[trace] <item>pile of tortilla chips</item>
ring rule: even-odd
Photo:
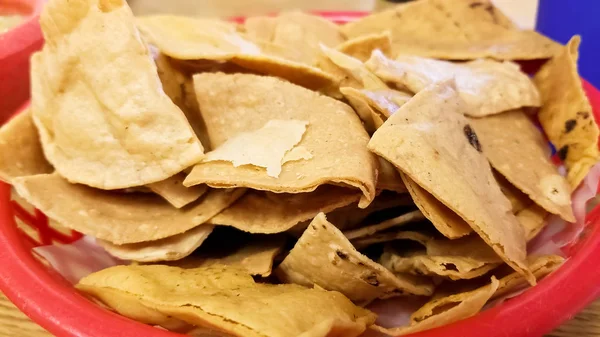
[[[562,257],[527,255],[527,243],[541,231],[549,214],[574,222],[570,196],[599,158],[597,126],[577,72],[578,36],[565,47],[532,31],[519,30],[487,0],[417,0],[339,27],[325,19],[298,12],[249,19],[241,26],[225,21],[163,15],[135,18],[124,0],[49,0],[39,20],[47,43],[32,59],[32,106],[0,129],[0,179],[13,185],[18,194],[60,225],[95,238],[107,252],[131,264],[109,268],[82,278],[76,288],[123,316],[183,334],[230,336],[358,336],[368,330],[396,336],[441,326],[477,314],[489,301],[535,283],[561,265]],[[368,304],[396,297],[426,303],[402,326],[379,326]],[[533,78],[521,71],[517,61],[534,59],[546,62]],[[546,136],[556,147],[567,173],[554,166]]]

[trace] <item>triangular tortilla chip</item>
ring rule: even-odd
[[[207,60],[214,61],[228,62],[258,73],[281,77],[291,82],[316,90],[335,85],[335,79],[317,68],[263,52],[258,45],[237,33],[234,27],[227,23],[220,21],[178,16],[159,15],[140,18],[138,22],[140,29],[152,44],[156,45],[161,52],[175,59],[189,61],[203,62]]]
[[[110,291],[117,291],[137,297],[139,303],[144,307],[200,327],[206,327],[239,336],[255,337],[272,336],[300,336],[323,337],[335,335],[344,336],[358,336],[375,321],[376,316],[369,311],[356,306],[341,294],[320,289],[309,289],[296,285],[273,285],[254,282],[251,276],[239,269],[233,269],[220,266],[190,269],[154,265],[150,266],[119,266],[106,269],[88,276],[77,285],[78,289],[104,302],[110,301]],[[136,312],[122,312],[119,305],[112,308],[124,315],[135,318],[141,315]]]
[[[286,231],[304,221],[312,219],[320,212],[330,212],[341,207],[357,202],[360,196],[357,192],[350,189],[334,186],[323,186],[312,192],[295,194],[281,193],[283,194],[260,191],[250,191],[227,209],[208,221],[209,223],[217,225],[227,225],[249,233],[272,234]]]
[[[357,303],[366,303],[378,298],[388,298],[404,294],[425,295],[430,295],[433,289],[432,285],[426,281],[415,277],[395,275],[356,250],[352,245],[336,227],[327,221],[326,216],[322,213],[315,217],[305,232],[288,255],[275,271],[278,278],[285,282],[310,286],[315,284],[326,289],[338,291],[344,294]]]
[[[379,77],[385,81],[394,83],[400,87],[404,87],[414,93],[418,93],[429,85],[454,78],[458,92],[469,108],[463,113],[476,117],[481,117],[523,107],[536,107],[541,105],[539,94],[535,86],[528,76],[522,72],[517,64],[510,62],[499,62],[491,60],[479,60],[463,63],[455,63],[416,56],[402,55],[394,60],[389,59],[380,52],[374,51],[370,60],[364,64]]]
[[[377,185],[376,184],[377,190],[384,190],[393,191],[399,193],[406,193],[407,189],[398,172],[394,166],[386,160],[378,156],[379,167]]]
[[[425,219],[424,215],[418,210],[416,210],[394,218],[386,220],[378,224],[370,225],[355,229],[351,231],[344,232],[344,235],[350,240],[359,239],[357,238],[367,237],[382,231],[392,228],[405,225],[406,224],[423,220]]]
[[[545,219],[548,215],[547,211],[536,204],[533,204],[528,207],[521,210],[516,214],[517,219],[521,224],[524,227],[527,240],[528,241],[532,240],[544,227],[546,223]]]
[[[432,223],[441,234],[450,239],[456,239],[465,236],[472,232],[471,227],[457,214],[434,197],[433,195],[422,188],[410,178],[404,174],[400,173],[407,189],[416,205],[425,217],[432,222]]]
[[[203,243],[213,230],[213,226],[209,225],[201,225],[180,234],[155,241],[118,245],[102,240],[98,240],[99,245],[112,255],[120,259],[142,262],[172,261],[182,259],[189,255]]]
[[[510,202],[513,214],[517,214],[518,212],[532,204],[533,202],[528,196],[516,187],[511,183],[501,174],[497,171],[493,169],[493,173],[496,180],[502,192]]]
[[[365,35],[356,37],[341,44],[336,47],[337,50],[343,53],[351,56],[365,63],[370,57],[373,50],[379,50],[386,55],[391,55],[391,34],[388,32],[378,33]]]
[[[535,202],[551,213],[561,216],[565,220],[571,223],[575,221],[571,205],[570,187],[565,178],[560,175],[557,168],[551,161],[549,155],[549,148],[541,133],[521,109],[482,118],[471,118],[470,122],[477,135],[483,151],[492,166],[518,188],[524,192]]]
[[[533,31],[521,30],[510,24],[504,15],[494,7],[490,0],[421,0],[399,5],[388,10],[379,12],[342,26],[341,30],[349,39],[366,34],[380,33],[387,30],[391,32],[393,54],[417,55],[441,59],[468,60],[483,58],[490,58],[502,60],[548,59],[557,52],[559,45],[546,37]]]
[[[569,42],[566,47],[561,48],[560,53],[544,65],[536,75],[534,80],[541,94],[543,104],[538,115],[539,120],[547,136],[557,149],[559,157],[564,162],[567,169],[567,179],[573,190],[580,184],[591,168],[600,158],[598,147],[599,130],[595,121],[591,105],[583,89],[577,66],[580,37],[575,35]]]
[[[39,174],[50,173],[54,170],[44,157],[40,142],[38,132],[32,120],[30,110],[28,109],[13,117],[8,123],[7,123],[0,128],[0,180],[9,183],[15,178]]]
[[[198,162],[202,158],[203,149],[181,110],[162,91],[156,68],[147,47],[140,38],[131,11],[125,2],[112,3],[110,10],[103,8],[109,0],[88,0],[79,2],[76,11],[68,0],[56,0],[47,4],[40,18],[40,22],[46,43],[42,51],[32,56],[32,109],[34,121],[40,132],[44,152],[59,174],[71,181],[103,189],[117,189],[143,185],[163,180]]]
[[[361,199],[361,207],[366,207],[375,196],[376,170],[376,157],[367,150],[366,145],[369,137],[355,113],[349,106],[333,99],[276,78],[244,74],[228,75],[220,73],[203,73],[194,76],[196,94],[203,117],[206,123],[211,145],[216,149],[225,142],[243,132],[257,130],[273,119],[306,121],[310,124],[299,144],[312,154],[312,159],[288,162],[282,166],[282,171],[278,178],[268,177],[267,172],[244,166],[236,167],[227,162],[207,162],[196,165],[183,184],[187,186],[203,184],[218,188],[243,186],[280,193],[298,193],[314,191],[318,186],[325,184],[333,184],[353,187],[361,190],[365,196]]]
[[[198,185],[190,187],[186,187],[182,184],[185,179],[185,173],[180,173],[165,180],[147,185],[150,190],[162,197],[172,205],[177,208],[181,208],[197,200],[208,191],[208,187],[205,185]]]
[[[440,201],[460,216],[515,270],[522,273],[534,284],[535,280],[527,269],[525,261],[526,251],[524,230],[512,213],[510,203],[502,193],[492,174],[491,168],[483,155],[476,135],[462,113],[467,110],[452,82],[446,82],[431,86],[419,93],[386,121],[384,125],[376,131],[369,143],[369,149],[386,159]]]
[[[56,174],[16,178],[14,185],[20,195],[51,218],[68,228],[118,245],[158,240],[182,233],[204,223],[230,205],[244,193],[244,189],[224,190],[211,190],[198,201],[182,209],[176,209],[157,195],[145,193],[128,194],[94,189],[83,185],[71,184]]]

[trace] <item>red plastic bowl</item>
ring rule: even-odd
[[[102,308],[87,300],[55,272],[41,263],[32,255],[31,246],[45,242],[54,233],[48,228],[47,219],[39,211],[31,215],[10,200],[11,187],[0,182],[0,259],[2,266],[0,273],[0,289],[26,314],[57,337],[127,337],[134,336],[157,337],[175,337],[180,335],[154,328],[123,317]],[[445,337],[450,336],[473,337],[522,337],[541,336],[571,317],[600,295],[600,269],[597,264],[600,259],[600,206],[589,213],[586,219],[587,227],[577,243],[569,251],[570,257],[560,269],[544,279],[535,287],[514,298],[470,318],[439,328],[411,335],[415,337]],[[37,243],[26,237],[16,226],[15,217],[38,228],[41,239]],[[600,92],[584,81],[584,87],[593,106],[596,120],[600,120]],[[357,13],[320,13],[336,22],[345,22],[365,14]]]

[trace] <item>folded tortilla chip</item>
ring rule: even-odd
[[[388,10],[378,12],[342,26],[341,30],[349,39],[366,34],[380,33],[387,30],[391,32],[393,54],[415,55],[441,59],[468,60],[483,58],[491,58],[501,60],[522,60],[550,58],[558,51],[559,45],[545,36],[533,31],[517,29],[489,0],[421,0],[399,5]]]
[[[534,80],[541,94],[543,104],[538,115],[539,120],[547,136],[557,149],[560,159],[564,162],[567,169],[567,179],[573,190],[580,184],[591,168],[600,158],[598,147],[599,130],[595,121],[591,105],[583,89],[580,77],[577,70],[578,50],[580,42],[580,36],[574,36],[565,47],[561,48],[560,53],[544,65],[535,76]]]
[[[365,63],[370,57],[373,50],[379,50],[386,55],[391,55],[391,34],[386,31],[381,33],[370,34],[359,36],[344,42],[336,47],[337,50],[343,53],[353,57]]]
[[[548,212],[544,209],[536,204],[531,204],[530,206],[523,209],[516,213],[517,220],[521,223],[525,230],[527,241],[531,240],[543,229],[546,224],[546,217],[548,216]]]
[[[533,202],[528,196],[516,187],[511,183],[501,174],[497,171],[493,169],[493,174],[502,192],[510,202],[513,214],[516,214],[523,209],[531,205]]]
[[[282,167],[282,171],[278,178],[269,177],[267,172],[244,166],[236,167],[227,162],[205,162],[197,164],[183,183],[187,186],[205,184],[217,188],[246,186],[255,189],[284,193],[298,193],[314,191],[318,186],[325,184],[334,184],[360,189],[364,195],[359,206],[366,207],[375,197],[376,170],[377,166],[376,157],[367,150],[366,145],[369,137],[355,113],[349,106],[331,98],[275,78],[244,74],[227,75],[220,73],[204,73],[193,76],[199,105],[206,124],[211,145],[216,149],[225,142],[241,133],[257,130],[273,119],[307,121],[309,126],[298,146],[302,147],[312,154],[312,159],[287,162]]]
[[[104,302],[110,301],[111,292],[117,291],[135,296],[141,306],[200,327],[205,327],[238,336],[258,337],[271,336],[300,336],[323,337],[334,335],[343,336],[358,336],[375,321],[376,316],[369,311],[356,306],[341,294],[316,288],[310,289],[295,285],[274,285],[257,283],[247,274],[243,270],[218,266],[204,268],[186,269],[155,265],[146,266],[120,266],[109,268],[85,277],[77,286],[78,289]],[[113,309],[128,317],[137,318],[142,315],[135,311],[123,312],[119,305],[114,305]]]
[[[484,153],[493,167],[515,186],[525,193],[535,202],[551,213],[556,214],[568,222],[575,222],[571,204],[571,189],[566,179],[559,174],[558,169],[550,160],[548,144],[540,132],[522,110],[515,110],[496,115],[480,118],[471,118],[470,122],[476,133]]]
[[[107,0],[81,0],[74,8],[69,0],[57,0],[48,3],[41,14],[40,22],[46,43],[43,49],[32,57],[32,107],[33,119],[41,135],[41,142],[47,159],[56,169],[58,173],[70,181],[104,189],[118,189],[143,185],[164,180],[201,160],[204,151],[182,112],[162,90],[156,67],[146,46],[140,38],[131,11],[125,2],[111,2]],[[104,7],[111,3],[109,10]]]
[[[30,109],[28,109],[15,116],[7,123],[0,128],[0,180],[9,183],[15,178],[39,174],[50,173],[54,170],[44,156],[40,142],[38,132],[32,120]]]
[[[427,280],[407,275],[395,275],[380,265],[359,252],[354,247],[334,225],[328,222],[324,214],[320,213],[315,218],[291,251],[275,271],[276,276],[283,282],[311,286],[315,284],[326,289],[338,291],[344,294],[357,303],[366,303],[378,298],[388,298],[405,294],[424,295],[430,295],[434,288]]]
[[[379,167],[377,180],[377,184],[376,186],[377,190],[384,190],[393,191],[399,193],[404,193],[408,192],[407,188],[401,178],[399,173],[393,165],[386,160],[378,156]]]
[[[387,118],[397,110],[412,97],[412,95],[393,89],[379,89],[373,90],[361,89],[357,89],[350,87],[341,87],[340,91],[356,111],[363,122],[367,131],[372,133],[384,123]]]
[[[263,52],[258,45],[237,33],[231,24],[215,20],[186,17],[180,16],[158,15],[139,18],[138,23],[140,29],[152,44],[156,45],[161,52],[175,59],[195,62],[216,61],[232,63],[243,68],[263,74],[281,77],[291,82],[316,90],[335,85],[335,79],[317,68],[277,56],[272,53]]]
[[[244,189],[222,190],[211,190],[198,201],[181,209],[177,209],[156,195],[145,193],[136,193],[128,194],[94,189],[83,185],[71,184],[57,174],[45,174],[14,179],[14,186],[20,195],[51,218],[57,221],[67,228],[119,245],[159,240],[185,232],[206,222],[234,202],[244,193]]]
[[[151,262],[180,260],[191,254],[195,250],[200,247],[213,230],[213,226],[209,225],[200,225],[183,233],[155,241],[118,245],[113,244],[110,242],[102,240],[96,242],[112,255],[120,259],[142,262]]]
[[[359,87],[372,90],[381,89],[388,89],[387,85],[367,68],[363,62],[358,59],[343,53],[335,49],[321,45],[322,53],[338,68],[343,70],[347,74],[351,76],[356,82],[350,82],[351,84],[340,83],[340,87],[344,86],[357,87],[351,83],[360,83]],[[382,53],[376,50],[375,52]]]
[[[365,129],[370,135],[381,126],[385,121],[385,117],[373,109],[369,104],[365,96],[361,92],[360,90],[350,87],[343,87],[339,89],[341,93],[351,106],[360,118],[363,123]]]
[[[535,86],[529,77],[521,71],[517,64],[510,62],[499,62],[491,60],[479,60],[463,63],[455,63],[416,56],[402,55],[393,60],[389,59],[379,51],[375,51],[370,59],[365,64],[372,72],[385,81],[392,82],[401,87],[406,88],[414,93],[418,93],[429,85],[454,78],[458,92],[469,108],[463,113],[476,117],[481,117],[523,107],[535,107],[540,106],[540,96]]]
[[[286,231],[300,223],[314,218],[320,212],[329,212],[356,202],[360,199],[360,195],[355,191],[347,188],[326,185],[320,187],[313,192],[292,194],[284,193],[276,193],[261,191],[250,191],[231,206],[208,221],[210,224],[230,226],[249,233],[272,234]]]
[[[409,223],[420,221],[425,219],[424,215],[418,210],[415,210],[394,218],[386,220],[380,223],[366,226],[350,231],[344,233],[347,239],[352,240],[364,237],[367,237],[382,231],[392,228],[408,224]]]
[[[198,185],[190,187],[186,187],[182,184],[185,179],[185,173],[180,173],[165,180],[147,185],[150,190],[162,197],[172,205],[177,208],[181,208],[197,200],[208,191],[208,187],[205,185]]]
[[[407,175],[399,173],[407,189],[416,205],[422,213],[436,228],[444,236],[451,239],[456,239],[465,236],[472,232],[471,227],[457,214],[416,183]]]
[[[525,275],[531,283],[535,285],[535,280],[527,268],[525,261],[526,251],[524,230],[512,213],[510,203],[502,193],[483,154],[475,133],[462,113],[468,109],[460,97],[452,82],[435,84],[420,92],[388,119],[384,125],[376,131],[368,145],[369,149],[389,161],[424,189],[460,216],[515,270]]]

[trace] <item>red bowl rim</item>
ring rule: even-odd
[[[29,50],[31,46],[36,45],[43,39],[39,23],[39,15],[44,5],[47,0],[32,0],[31,11],[25,19],[16,27],[4,33],[0,34],[0,62],[10,57],[19,55],[21,51]]]
[[[33,257],[29,249],[22,240],[22,235],[17,228],[10,202],[11,186],[0,182],[0,261],[4,262],[0,274],[0,289],[21,310],[33,320],[55,335],[61,337],[96,337],[100,336],[123,337],[142,335],[149,337],[173,337],[181,335],[155,328],[123,317],[94,304],[79,293],[70,284],[51,275],[46,267]],[[542,335],[571,317],[600,295],[600,269],[596,266],[600,258],[600,206],[589,213],[586,221],[589,225],[579,244],[580,248],[561,268],[544,279],[536,286],[520,295],[473,317],[438,328],[410,335],[414,337],[440,337],[451,336],[478,337],[483,335],[521,337]],[[319,12],[319,14],[336,22],[345,22],[363,16],[365,12]],[[596,120],[600,120],[600,92],[584,80],[584,87],[593,106]]]

